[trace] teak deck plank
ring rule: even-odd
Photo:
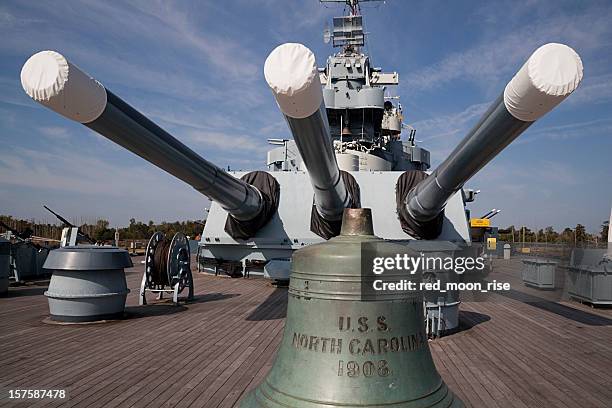
[[[167,300],[159,302],[149,295],[149,306],[137,307],[142,266],[136,257],[135,266],[127,271],[126,278],[131,291],[127,303],[127,318],[119,321],[86,325],[60,325],[42,323],[48,314],[47,299],[42,295],[48,282],[10,288],[9,298],[0,298],[0,388],[67,388],[70,399],[62,401],[0,401],[0,406],[67,407],[232,407],[251,389],[261,382],[272,365],[281,339],[286,309],[287,290],[274,288],[264,279],[234,279],[194,273],[196,301],[176,307]],[[484,302],[463,301],[460,315],[461,331],[429,343],[439,373],[450,388],[470,407],[585,407],[602,408],[612,406],[612,309],[596,309],[568,300],[561,290],[543,291],[522,286],[519,260],[497,261],[489,279],[512,282],[513,291],[507,294],[490,294]]]
[[[506,395],[506,400],[513,403],[514,406],[541,406],[542,396],[538,394],[537,390],[530,389],[529,377],[525,376],[525,371],[520,367],[515,364],[507,364],[506,361],[511,361],[515,357],[505,349],[498,349],[500,341],[491,338],[492,336],[484,337],[472,332],[472,335],[465,336],[463,340],[473,345],[476,351],[487,358],[481,360],[481,363],[486,365],[490,371],[491,375],[499,379],[510,391]],[[474,318],[462,313],[463,318],[469,323],[474,324]],[[483,330],[491,330],[487,328]]]
[[[226,316],[235,309],[243,309],[239,303],[232,308],[228,308],[217,314],[215,319],[209,322],[205,321],[196,321],[194,326],[193,318],[183,317],[178,321],[177,331],[172,331],[173,327],[158,334],[157,337],[166,340],[162,343],[158,343],[154,349],[146,350],[153,355],[156,361],[152,362],[143,361],[142,354],[135,356],[124,363],[125,367],[121,372],[122,374],[134,372],[144,382],[132,382],[125,385],[130,387],[129,391],[133,393],[146,389],[155,379],[155,373],[172,373],[171,367],[176,364],[185,368],[185,363],[189,358],[188,354],[181,354],[177,356],[172,353],[172,348],[177,346],[177,341],[187,333],[199,331],[204,323],[210,323],[213,329],[206,332],[198,344],[203,353],[196,353],[198,358],[193,362],[200,362],[207,357],[209,353],[217,350],[212,348],[210,342],[214,343],[223,338],[231,340],[227,335],[232,327],[240,327],[242,320],[239,314],[235,319],[230,319]],[[245,294],[251,295],[259,289],[255,287]],[[124,397],[123,389],[115,396]],[[117,378],[117,382],[121,383],[121,378]],[[189,347],[184,349],[189,352]]]
[[[95,329],[90,333],[82,333],[81,339],[88,344],[89,348],[85,348],[79,343],[67,346],[63,343],[62,351],[71,356],[73,352],[71,348],[77,348],[74,351],[76,357],[86,352],[98,357],[97,358],[85,359],[79,364],[71,365],[71,370],[54,377],[55,380],[69,381],[70,377],[74,377],[81,374],[81,369],[89,371],[97,364],[101,367],[102,372],[107,371],[109,366],[107,357],[110,353],[112,358],[117,360],[121,357],[127,355],[128,357],[133,356],[132,352],[142,349],[152,338],[133,336],[131,332],[122,334],[115,328],[109,336],[117,339],[117,341],[109,344],[97,342],[89,342],[89,339],[98,335],[98,330],[94,330],[104,325],[91,325],[86,327],[83,326],[74,328],[82,331],[90,328]],[[185,317],[180,318],[170,316],[165,319],[168,323],[164,325],[165,330],[179,329],[183,328],[190,327],[189,323]],[[126,348],[125,343],[120,343],[120,341],[131,340],[131,346]],[[158,348],[163,348],[170,345],[160,344]],[[124,346],[121,348],[115,347],[120,344]],[[171,341],[171,337],[166,339],[166,342]],[[158,320],[157,324],[164,324]],[[174,306],[168,305],[164,305],[171,308]],[[155,349],[147,351],[155,352]],[[27,379],[32,380],[31,376]],[[110,323],[111,326],[116,323]],[[61,358],[61,350],[59,353]]]

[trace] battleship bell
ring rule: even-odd
[[[297,251],[293,255],[286,324],[281,345],[272,368],[264,380],[242,400],[240,407],[291,407],[295,408],[336,407],[462,407],[463,403],[452,394],[436,370],[429,348],[424,327],[422,297],[418,292],[386,292],[382,295],[370,296],[364,290],[364,276],[361,265],[368,265],[368,257],[382,253],[407,253],[406,247],[386,242],[373,234],[371,209],[344,209],[341,234],[324,243],[313,245]]]
[[[350,129],[346,124],[342,129],[342,137],[348,137],[352,136],[352,134]]]

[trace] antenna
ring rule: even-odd
[[[332,47],[343,47],[345,53],[351,53],[355,51],[359,52],[359,47],[364,46],[366,33],[364,32],[363,19],[360,10],[360,3],[365,2],[384,2],[384,0],[319,0],[321,4],[328,3],[344,4],[345,8],[345,15],[341,17],[333,17],[333,28],[326,26],[323,32],[323,39],[326,44],[332,42]]]
[[[325,44],[327,44],[331,41],[332,37],[332,34],[328,24],[326,22],[323,32],[323,40]]]
[[[283,145],[283,146],[290,140],[288,139],[284,139],[270,138],[266,140],[268,141],[268,143],[272,145]]]
[[[359,3],[370,2],[385,2],[385,0],[318,0],[322,3],[340,3],[350,7],[352,16],[355,16],[359,14]]]

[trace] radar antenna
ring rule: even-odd
[[[332,47],[342,47],[345,53],[350,53],[354,51],[358,51],[358,48],[365,45],[365,35],[363,27],[363,22],[360,10],[360,3],[365,2],[380,2],[385,0],[318,0],[322,3],[334,3],[343,4],[349,8],[349,14],[342,17],[333,17],[333,27],[331,31],[326,27],[324,31],[323,37],[326,44],[332,41]]]
[[[350,16],[356,16],[360,15],[360,9],[359,4],[366,2],[385,2],[385,0],[318,0],[322,3],[339,3],[344,4],[350,8]]]

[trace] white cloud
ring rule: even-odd
[[[61,150],[53,148],[46,151],[18,148],[11,152],[0,150],[0,189],[8,190],[12,193],[2,198],[2,210],[21,217],[48,217],[41,205],[46,202],[72,217],[103,218],[110,220],[113,225],[126,225],[131,216],[140,220],[157,219],[194,219],[202,217],[202,208],[207,205],[208,200],[189,186],[179,181],[157,168],[136,159],[132,165],[121,165],[100,160],[90,152],[77,152],[70,149]],[[26,202],[22,202],[26,197],[31,197]]]
[[[136,5],[142,13],[153,15],[163,23],[175,34],[175,42],[191,47],[193,51],[203,54],[207,59],[208,63],[216,67],[223,76],[229,75],[235,80],[242,82],[251,82],[259,71],[259,66],[255,63],[256,59],[251,51],[238,42],[224,37],[210,31],[202,32],[203,25],[193,21],[188,11],[181,10],[179,3],[171,3],[146,1]]]
[[[216,150],[234,152],[246,152],[261,156],[261,162],[265,161],[265,153],[269,148],[265,141],[241,134],[226,133],[215,131],[210,131],[195,130],[187,132],[186,137],[192,142],[205,148],[211,148]]]
[[[471,105],[459,112],[438,116],[428,119],[417,121],[411,124],[417,129],[417,139],[421,141],[420,145],[431,151],[432,165],[444,159],[467,133],[470,127],[474,125],[490,105],[490,102]]]
[[[204,115],[191,109],[187,111],[175,111],[170,107],[165,110],[160,110],[156,108],[151,110],[147,109],[145,111],[148,116],[153,119],[157,119],[162,122],[175,126],[191,128],[202,130],[217,129],[222,129],[245,130],[240,117],[236,116],[231,112],[225,114],[220,112],[208,112]]]
[[[133,186],[148,184],[155,184],[152,173],[135,166],[120,166],[109,164],[83,152],[79,153],[68,150],[35,150],[19,147],[13,152],[0,151],[0,164],[3,169],[0,175],[0,184],[22,186],[33,188],[51,188],[73,193],[94,194],[104,194],[117,197],[126,194],[132,197],[134,190]]]
[[[254,2],[251,0],[236,0],[240,8],[245,9],[248,13],[248,8],[265,8],[265,12],[273,19],[273,24],[270,24],[264,28],[269,30],[277,43],[289,41],[296,41],[301,38],[312,35],[314,33],[319,34],[322,40],[322,31],[326,23],[330,22],[332,16],[336,16],[341,15],[345,4],[332,4],[320,3],[316,1],[298,1],[288,2],[285,0],[261,0]]]
[[[577,138],[581,138],[585,139],[591,137],[610,137],[612,134],[612,118],[602,118],[602,119],[574,122],[562,125],[548,126],[541,128],[532,129],[523,137],[512,143],[517,144],[523,144],[533,142],[542,139],[547,139],[556,141]]]
[[[421,136],[427,141],[441,137],[440,132],[443,136],[450,133],[453,134],[462,129],[467,125],[472,123],[484,113],[491,103],[490,101],[469,106],[460,112],[437,116],[433,118],[417,121],[412,124],[419,132],[423,132],[427,134],[426,136]]]
[[[41,21],[40,19],[24,18],[18,18],[8,10],[0,7],[0,28],[11,28],[16,26],[21,25],[32,23],[37,23]]]
[[[39,127],[38,129],[43,136],[47,137],[52,140],[68,140],[70,137],[70,131],[64,127],[50,126],[45,127]]]
[[[535,20],[531,19],[510,25],[509,20],[504,21],[505,25],[500,25],[494,34],[485,35],[482,41],[462,51],[453,53],[430,66],[403,75],[402,88],[414,91],[425,91],[440,88],[455,80],[468,80],[485,87],[496,85],[502,79],[507,80],[524,62],[536,48],[548,42],[563,42],[575,48],[578,52],[587,56],[599,49],[604,49],[611,44],[612,32],[612,9],[592,7],[580,14],[554,15]],[[507,11],[503,6],[499,10]],[[599,63],[605,65],[605,60]],[[507,33],[502,32],[506,29]]]
[[[491,166],[478,177],[479,181],[491,185],[497,185],[503,189],[508,189],[528,194],[531,189],[525,186],[531,185],[544,186],[548,185],[563,186],[570,186],[578,184],[583,170],[572,164],[564,161],[545,159],[527,163],[518,163],[508,160],[496,166]]]
[[[568,103],[575,105],[582,105],[590,103],[599,103],[612,100],[612,73],[593,77],[587,76],[584,81],[576,91],[572,94],[571,98],[568,98]]]
[[[266,138],[270,138],[276,135],[280,134],[284,134],[286,136],[291,134],[286,121],[281,119],[282,120],[273,121],[268,125],[266,125],[260,129],[258,133],[266,136]],[[279,116],[281,115],[279,111]]]
[[[26,11],[14,12],[20,16],[9,13],[13,19],[22,21],[17,32],[8,26],[0,27],[0,34],[5,38],[0,44],[0,50],[13,54],[38,51],[41,47],[55,49],[64,54],[74,63],[112,89],[115,84],[163,97],[167,96],[187,102],[212,102],[226,106],[235,101],[240,101],[240,107],[254,107],[262,104],[263,78],[260,67],[264,59],[238,40],[245,34],[239,29],[230,38],[216,33],[205,24],[201,24],[180,8],[187,3],[175,4],[152,2],[119,5],[94,1],[79,5],[61,3],[51,4],[38,3],[32,12],[43,13],[45,17],[42,24],[33,25],[33,21],[22,18]],[[18,80],[18,68],[16,74],[2,79],[13,83]]]

